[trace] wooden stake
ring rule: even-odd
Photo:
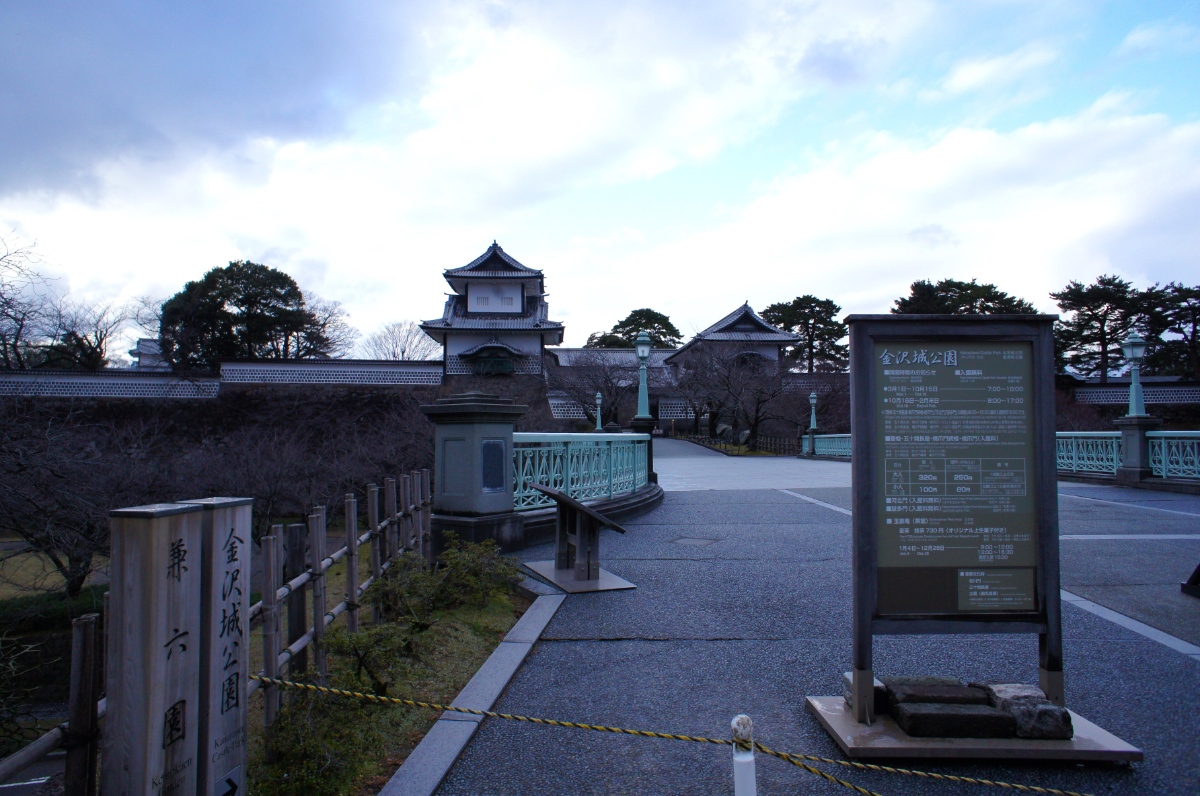
[[[382,550],[381,537],[377,529],[379,524],[378,499],[378,487],[374,484],[368,484],[367,489],[367,501],[368,527],[371,534],[370,543],[370,562],[372,578],[376,580],[382,576]],[[382,612],[378,604],[372,606],[372,620],[375,625],[381,624],[383,620]]]
[[[98,654],[100,641],[97,626],[99,615],[94,613],[82,616],[72,621],[72,647],[69,716],[69,729],[74,743],[67,746],[64,790],[65,796],[95,796],[97,785],[98,722],[96,701],[101,689],[101,662]]]
[[[398,525],[396,516],[398,512],[397,505],[397,488],[396,479],[390,478],[385,479],[384,493],[385,508],[387,523],[386,547],[388,560],[393,561],[398,557]]]
[[[359,632],[358,603],[359,576],[358,569],[358,535],[357,502],[352,492],[345,496],[345,517],[347,556],[346,581],[346,599],[348,604],[347,617],[347,629],[350,634]]]
[[[424,469],[420,471],[421,490],[420,494],[422,550],[429,566],[433,566],[435,562],[432,535],[432,496],[431,473],[430,469]]]
[[[326,549],[326,533],[325,506],[318,506],[309,518],[312,580],[312,598],[314,663],[319,680],[323,683],[327,673],[326,664],[326,657],[323,641],[325,626],[326,602],[326,580],[323,567]]]
[[[271,535],[261,539],[261,548],[264,560],[262,597],[263,607],[262,617],[264,672],[268,678],[278,678],[279,634],[280,625],[277,593],[280,583],[278,548],[284,529],[282,525],[273,525]],[[268,684],[263,687],[265,709],[264,726],[269,727],[274,723],[279,707],[279,694],[277,686]]]
[[[306,524],[288,524],[287,529],[287,542],[285,576],[285,582],[293,579],[306,570],[306,549],[308,545],[308,533]],[[305,635],[308,631],[306,592],[309,584],[304,584],[287,596],[287,642],[289,646]],[[290,658],[288,675],[294,680],[308,670],[308,656],[307,649],[303,649]]]
[[[402,474],[400,480],[400,493],[399,497],[400,507],[400,543],[403,550],[416,550],[416,534],[412,531],[418,527],[414,514],[413,483],[410,474]]]

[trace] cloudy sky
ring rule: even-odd
[[[916,278],[980,278],[1055,312],[1047,291],[1114,272],[1138,284],[1200,278],[1200,2],[1076,0],[867,0],[627,2],[246,2],[77,4],[45,1],[0,4],[0,229],[10,241],[32,243],[73,294],[104,301],[168,295],[212,267],[245,258],[286,270],[307,289],[344,303],[364,332],[390,320],[436,318],[447,289],[440,272],[473,260],[494,238],[514,257],[545,272],[553,316],[565,322],[570,345],[643,305],[665,312],[687,333],[703,328],[747,299],[756,309],[806,293],[832,298],[849,312],[883,312]]]

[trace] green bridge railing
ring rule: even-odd
[[[581,501],[604,499],[635,491],[648,484],[648,448],[650,437],[646,434],[572,433],[519,433],[514,433],[514,502],[516,511],[527,511],[555,505],[554,500],[530,487],[534,482],[561,490]]]
[[[1056,437],[1057,469],[1061,472],[1103,474],[1115,474],[1121,465],[1123,452],[1120,432],[1057,432]],[[1157,477],[1170,478],[1200,479],[1200,431],[1152,431],[1147,433],[1151,472]],[[847,457],[851,456],[850,435],[845,434],[814,435],[815,455],[822,456]],[[809,454],[809,438],[805,435],[802,439],[802,454]]]

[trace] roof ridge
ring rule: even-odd
[[[518,272],[541,276],[542,271],[528,267],[518,261],[502,249],[495,240],[484,253],[466,265],[457,268],[447,269],[443,274],[448,275],[463,275],[475,269],[493,257],[499,258],[502,262]]]

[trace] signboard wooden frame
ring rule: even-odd
[[[1039,670],[1041,687],[1052,701],[1063,704],[1062,647],[1060,608],[1057,491],[1056,481],[1053,323],[1057,316],[1039,315],[977,316],[911,315],[851,315],[846,319],[850,333],[852,445],[854,613],[852,699],[856,719],[867,724],[873,719],[873,679],[872,651],[874,635],[961,633],[1037,633],[1039,637]],[[877,383],[876,360],[884,350],[952,349],[956,343],[1020,344],[1029,346],[1031,384],[1026,392],[1033,428],[1025,469],[1025,481],[1032,488],[1036,554],[1034,610],[982,612],[942,612],[889,615],[879,612],[879,508],[886,497],[881,479],[879,409],[883,385]]]

